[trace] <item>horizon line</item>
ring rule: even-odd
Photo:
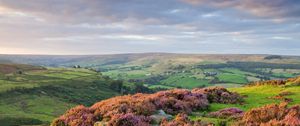
[[[93,56],[110,55],[126,55],[143,54],[170,54],[187,55],[272,55],[289,56],[300,56],[300,55],[294,54],[296,55],[288,54],[279,54],[257,53],[193,53],[175,52],[127,52],[125,53],[111,53],[93,54],[43,54],[25,53],[19,53],[14,54],[10,53],[4,54],[6,53],[0,53],[0,55],[11,55],[26,56],[24,55],[33,56]]]

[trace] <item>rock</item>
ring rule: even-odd
[[[166,114],[163,110],[159,110],[158,109],[157,114],[151,115],[150,117],[152,120],[154,124],[158,124],[164,119],[171,120],[172,119],[172,115]]]

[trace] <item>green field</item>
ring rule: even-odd
[[[221,121],[225,121],[230,122],[227,124],[231,124],[231,120],[228,120],[216,118],[212,118],[200,116],[198,115],[203,115],[203,113],[205,113],[217,111],[225,108],[229,108],[234,107],[246,111],[251,110],[249,109],[260,107],[269,104],[275,103],[279,103],[282,101],[269,98],[277,95],[281,92],[291,92],[291,95],[287,96],[286,97],[286,98],[290,98],[294,100],[288,104],[293,105],[300,104],[300,86],[289,86],[285,87],[281,86],[274,86],[266,85],[262,86],[242,87],[234,88],[228,88],[231,92],[236,92],[247,97],[244,98],[244,104],[226,104],[212,103],[210,106],[209,110],[205,112],[201,111],[197,112],[193,112],[193,114],[189,117],[193,120],[197,120],[199,119],[203,120],[217,124]]]
[[[0,84],[0,120],[2,125],[10,125],[31,124],[35,121],[37,124],[44,123],[49,123],[54,118],[63,113],[67,110],[76,105],[81,104],[88,106],[100,100],[109,98],[120,94],[110,89],[107,84],[109,80],[103,78],[102,75],[92,71],[84,69],[58,68],[46,68],[48,69],[41,70],[19,69],[23,71],[21,75],[12,70],[11,73],[1,75]]]
[[[241,74],[234,74],[228,73],[225,73],[217,75],[217,78],[222,82],[228,82],[240,84],[246,83],[248,82],[245,76]]]
[[[191,77],[179,76],[173,76],[168,78],[165,80],[160,81],[165,85],[167,85],[175,87],[189,88],[189,89],[197,87],[206,86],[210,85],[209,84],[208,80],[202,80]]]
[[[280,69],[276,68],[276,69],[249,69],[230,68],[226,67],[222,68],[196,68],[189,65],[179,69],[177,65],[173,66],[172,65],[167,68],[159,68],[161,73],[152,72],[153,69],[156,69],[155,66],[151,67],[143,68],[140,70],[131,70],[129,69],[125,70],[119,67],[115,69],[110,71],[102,72],[103,74],[111,77],[115,79],[130,80],[135,80],[144,81],[149,85],[153,85],[151,88],[155,87],[154,85],[163,85],[173,87],[179,87],[191,89],[193,88],[205,86],[219,85],[223,85],[226,87],[238,87],[242,85],[240,84],[245,84],[250,82],[257,81],[272,79],[278,79],[294,77],[300,75],[297,69],[288,69],[290,70]],[[216,75],[208,75],[205,73],[216,73]],[[151,82],[146,81],[147,79],[156,80]],[[204,62],[205,65],[208,65],[209,62]],[[218,63],[213,63],[214,65],[218,65]],[[160,75],[160,78],[156,77]]]

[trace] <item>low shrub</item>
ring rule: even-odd
[[[113,115],[120,114],[133,113],[139,115],[145,115],[147,116],[152,114],[156,111],[156,107],[148,97],[149,97],[149,94],[139,94],[141,93],[133,95],[120,96],[108,99],[97,103],[90,107],[94,111],[94,115],[103,117],[103,119],[107,121],[111,119]]]
[[[171,114],[185,113],[189,113],[193,111],[191,110],[207,109],[207,108],[209,104],[207,98],[205,94],[195,93],[193,93],[190,91],[182,89],[173,89],[175,90],[161,91],[151,96],[151,98],[154,102],[158,109],[161,109],[165,111],[166,113]]]
[[[242,117],[244,113],[243,111],[237,108],[227,108],[214,112],[212,112],[208,114],[208,117],[220,118],[225,119],[237,119],[242,118]]]
[[[253,82],[246,85],[248,86],[256,86],[265,85],[280,86],[290,86],[294,85],[295,86],[300,85],[300,76],[293,78],[289,78],[285,80],[271,80],[261,81]]]
[[[294,94],[292,92],[288,91],[285,91],[281,92],[277,95],[282,96],[288,96]]]
[[[150,126],[151,118],[146,116],[138,115],[136,115],[132,113],[129,113],[125,114],[121,114],[123,115],[118,114],[114,115],[111,119],[107,124],[109,126]]]
[[[213,126],[213,124],[203,122],[199,120],[197,121],[193,121],[189,120],[187,115],[182,113],[179,114],[175,117],[176,118],[170,121],[164,120],[163,120],[160,126]]]
[[[209,105],[206,95],[201,93],[192,93],[191,91],[182,89],[172,89],[174,90],[162,91],[158,92],[154,94],[140,94],[120,96],[112,98],[99,102],[95,104],[89,108],[82,106],[78,106],[68,111],[63,115],[57,119],[53,121],[52,126],[65,126],[63,125],[74,126],[83,125],[88,126],[92,125],[96,122],[102,121],[103,122],[108,122],[108,126],[112,126],[116,124],[124,125],[143,124],[150,124],[149,117],[154,114],[158,110],[162,110],[169,114],[188,113],[192,112],[192,110],[207,109]]]
[[[1,121],[0,125],[5,126],[12,126],[27,125],[42,125],[43,123],[47,123],[40,120],[32,118],[18,117],[1,117],[0,115],[0,123]]]
[[[258,108],[252,109],[249,111],[245,113],[241,121],[235,125],[242,126],[248,125],[255,126],[263,125],[268,126],[293,126],[299,126],[300,124],[300,106],[298,105],[293,106],[289,108],[287,107],[287,103],[283,103],[279,104],[274,104],[268,105]]]
[[[254,82],[247,84],[247,86],[256,86],[267,85],[280,86],[284,86],[285,85],[287,81],[285,80],[268,80],[264,81],[260,81]]]
[[[56,119],[52,122],[51,126],[85,126],[93,126],[93,124],[97,121],[95,120],[99,120],[99,117],[95,116],[94,115],[90,108],[85,107],[81,105],[76,107],[75,107],[66,112],[65,114],[61,116],[57,119]]]
[[[226,89],[227,88],[219,87],[211,87],[207,88],[197,88],[192,90],[192,93],[195,93],[206,94],[209,102],[212,103],[216,103],[231,104],[242,103],[243,101],[243,97],[237,93],[231,92]]]
[[[272,99],[279,100],[283,102],[288,102],[288,103],[293,101],[293,99],[291,98],[287,98],[284,96],[288,96],[294,94],[292,92],[284,91],[285,92],[281,92],[277,95],[270,97],[268,98]]]

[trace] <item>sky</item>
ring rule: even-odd
[[[66,54],[71,55],[131,53],[154,52],[185,53],[226,54],[269,54],[300,55],[300,0],[0,0],[0,54],[51,54],[62,55]]]

